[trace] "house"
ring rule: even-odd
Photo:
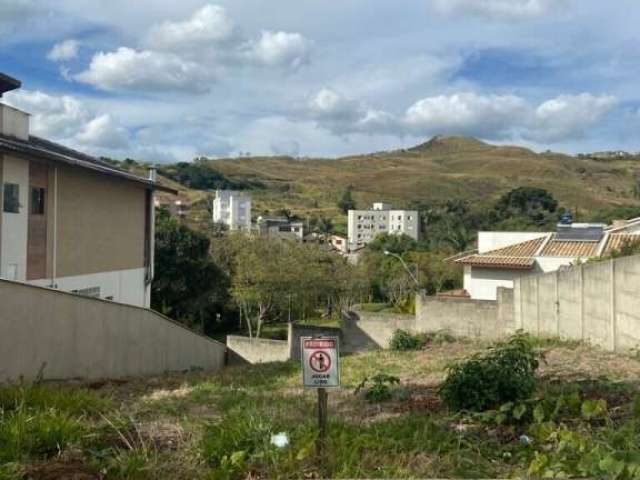
[[[272,218],[258,217],[257,224],[258,235],[274,237],[302,242],[304,238],[304,225],[302,221],[294,221],[283,218]]]
[[[496,300],[498,287],[513,288],[513,280],[522,275],[551,272],[572,264],[608,255],[613,251],[618,250],[627,242],[640,241],[640,218],[624,221],[616,221],[612,225],[576,223],[565,225],[559,223],[556,232],[478,232],[478,251],[464,252],[446,260],[464,266],[464,288],[472,299],[487,300]]]
[[[231,230],[243,230],[247,231],[251,230],[251,197],[243,192],[230,190],[217,190],[215,199],[213,201],[213,222],[225,224]]]
[[[150,306],[150,286],[153,276],[154,230],[154,191],[159,190],[176,193],[157,184],[154,169],[149,178],[143,178],[118,169],[96,158],[30,134],[30,115],[0,102],[0,278],[64,290],[143,307]],[[20,87],[21,82],[0,73],[0,95]]]
[[[419,216],[417,211],[401,210],[393,210],[392,205],[384,203],[374,203],[371,210],[348,210],[348,245],[349,251],[358,249],[370,242],[378,235],[384,233],[399,235],[403,234],[419,241]]]
[[[329,236],[328,240],[332,247],[337,251],[343,254],[348,253],[348,241],[345,237],[338,235],[333,235]]]

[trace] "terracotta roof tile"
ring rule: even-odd
[[[588,241],[576,241],[556,240],[555,236],[549,241],[540,254],[541,256],[562,257],[573,257],[588,258],[596,256],[600,242]]]
[[[537,252],[547,237],[547,235],[540,236],[541,237],[494,250],[486,252],[480,255],[486,256],[524,257],[531,257]]]
[[[610,234],[607,244],[604,249],[602,253],[603,256],[610,254],[613,251],[618,250],[623,247],[625,243],[630,242],[640,241],[640,234],[625,234],[621,233],[619,234]]]
[[[486,268],[502,268],[525,269],[529,269],[533,267],[534,263],[533,257],[520,257],[498,256],[493,256],[485,254],[479,254],[475,255],[471,255],[455,261],[461,264]]]

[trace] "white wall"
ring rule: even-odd
[[[549,234],[544,232],[514,232],[492,231],[480,231],[478,234],[478,252],[481,254],[493,250],[542,237]]]
[[[550,272],[558,270],[561,266],[568,266],[577,260],[575,257],[536,257],[536,262],[540,271],[544,273]]]
[[[233,230],[241,229],[250,230],[251,226],[251,198],[247,195],[241,192],[226,190],[217,190],[216,197],[213,202],[213,221],[223,223]]]
[[[522,271],[517,270],[477,268],[465,266],[464,283],[464,287],[474,300],[497,300],[497,287],[513,288],[514,279],[530,273],[526,270]]]
[[[25,160],[13,158],[5,155],[3,163],[2,182],[2,196],[4,191],[4,183],[13,183],[19,185],[19,192],[21,208],[19,214],[5,213],[1,208],[2,221],[0,261],[0,278],[22,281],[26,280],[27,251],[28,217],[29,194],[28,190],[29,182],[29,163]]]
[[[55,281],[55,288],[65,291],[69,291],[98,287],[100,288],[100,298],[105,299],[111,296],[113,301],[134,306],[145,307],[149,307],[149,298],[145,284],[145,268],[107,272],[103,272],[92,274],[58,278]],[[52,279],[41,279],[28,282],[33,285],[44,287],[52,287]]]
[[[385,233],[394,234],[405,234],[417,240],[419,239],[419,216],[417,211],[393,210],[374,210],[350,210],[348,213],[348,241],[350,250],[354,250],[372,241],[377,235]]]

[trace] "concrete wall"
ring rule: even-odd
[[[354,311],[343,313],[341,325],[343,333],[343,346],[342,350],[346,352],[352,352],[377,348],[388,348],[392,336],[395,330],[401,329],[404,330],[415,331],[416,318],[411,315],[365,312],[357,309],[352,310]]]
[[[0,236],[2,240],[0,250],[0,277],[22,281],[26,280],[28,223],[29,189],[29,162],[25,160],[6,155],[4,156],[2,178],[4,183],[0,189],[0,194],[4,194],[4,184],[9,183],[19,185],[19,200],[20,204],[19,213],[6,213],[0,208],[0,214],[2,218]]]
[[[4,280],[0,280],[0,381],[16,380],[22,377],[27,380],[33,379],[45,363],[44,379],[103,378],[161,374],[167,371],[181,371],[195,367],[211,370],[223,368],[225,359],[225,346],[204,336],[197,334],[177,323],[150,310],[101,300],[86,298],[59,291]]]
[[[287,340],[277,340],[243,337],[244,336],[227,335],[226,344],[229,351],[231,362],[238,360],[254,364],[258,363],[279,362],[288,361],[290,357],[289,344]]]
[[[514,307],[515,327],[540,335],[558,336],[569,339],[583,340],[609,350],[627,350],[640,346],[640,256],[633,256],[602,262],[584,264],[556,272],[520,278],[514,283]]]
[[[416,303],[416,321],[415,330],[422,332],[429,332],[441,330],[445,330],[454,335],[475,338],[501,338],[513,330],[514,314],[513,309],[512,290],[498,287],[498,301],[430,297],[418,296]]]

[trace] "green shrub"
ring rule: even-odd
[[[26,384],[17,384],[0,387],[0,408],[6,412],[21,408],[40,410],[53,408],[61,412],[78,415],[94,413],[107,409],[111,406],[109,401],[99,397],[86,389],[68,388],[53,386]]]
[[[528,398],[535,391],[536,385],[535,372],[539,365],[540,354],[536,352],[528,335],[517,333],[506,342],[496,344],[486,352],[478,354],[467,360],[449,367],[447,378],[438,392],[450,409],[481,411],[499,406],[504,403],[520,401]]]
[[[401,351],[418,350],[424,347],[426,340],[423,335],[415,335],[405,330],[399,329],[394,331],[393,335],[390,341],[390,350]]]
[[[355,391],[356,396],[368,384],[369,380],[373,383],[371,387],[367,388],[365,392],[365,398],[371,402],[380,402],[390,400],[393,396],[393,386],[400,383],[400,378],[383,373],[379,373],[370,378],[366,377],[358,386]]]

